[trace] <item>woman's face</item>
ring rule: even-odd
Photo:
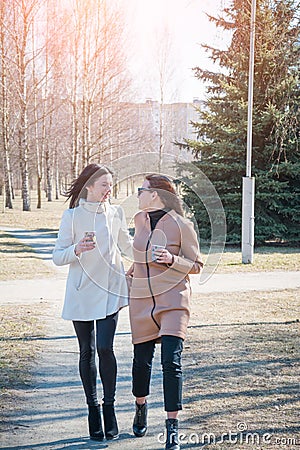
[[[104,174],[97,179],[96,179],[94,183],[86,188],[88,192],[87,195],[87,201],[94,202],[105,202],[110,196],[113,184],[112,178],[112,174]]]
[[[148,180],[145,180],[142,185],[142,189],[138,194],[139,205],[139,209],[146,211],[150,209],[151,209],[152,204],[153,200],[152,191],[148,190],[151,189],[150,184]]]

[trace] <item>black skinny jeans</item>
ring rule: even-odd
[[[175,336],[164,335],[161,339],[161,361],[163,373],[163,381],[164,403],[165,411],[170,412],[177,411],[182,409],[182,375],[181,356],[183,348],[183,339]],[[143,343],[134,345],[134,355],[132,372],[133,382],[132,392],[135,397],[144,397],[149,395],[149,390],[153,357],[155,349],[155,340]]]
[[[98,406],[97,391],[97,371],[95,359],[96,347],[99,359],[99,371],[103,389],[103,403],[107,405],[113,404],[115,399],[117,368],[116,360],[113,349],[113,344],[118,318],[118,312],[103,319],[96,320],[96,346],[95,343],[95,332],[94,321],[73,321],[74,328],[78,339],[80,352],[79,365],[79,371],[86,397],[87,404],[91,406]]]

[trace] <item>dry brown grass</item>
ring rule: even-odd
[[[36,197],[33,192],[31,207],[31,212],[22,211],[22,205],[20,197],[17,197],[14,202],[12,210],[6,208],[5,211],[0,213],[0,230],[2,225],[3,226],[22,229],[35,230],[33,229],[57,230],[59,226],[62,213],[67,207],[67,205],[64,198],[50,202],[44,201],[42,205],[42,209],[36,209]]]
[[[241,252],[239,249],[226,249],[222,255],[220,263],[217,269],[217,273],[224,273],[258,271],[283,271],[287,270],[291,271],[300,270],[300,248],[276,247],[259,247],[254,249],[254,259],[253,264],[243,264]]]
[[[33,249],[23,244],[18,240],[9,235],[3,231],[0,235],[0,280],[29,279],[33,278],[37,276],[40,278],[53,276],[54,272],[50,267],[43,263],[43,261],[36,256]]]
[[[0,371],[1,375],[0,380],[0,421],[4,419],[6,409],[11,407],[16,409],[18,395],[21,389],[31,382],[31,367],[41,346],[37,339],[43,336],[43,323],[41,319],[42,314],[45,309],[44,305],[35,305],[26,306],[18,305],[0,305]]]
[[[248,444],[239,434],[239,444],[230,442],[216,443],[211,442],[210,449],[251,449],[280,448],[295,449],[294,445],[277,446],[276,439],[283,441],[290,439],[290,445],[295,441],[300,442],[299,423],[300,402],[299,395],[299,320],[300,316],[299,303],[300,289],[266,292],[236,293],[204,295],[194,299],[193,313],[185,353],[185,400],[190,419],[184,428],[199,434],[201,440],[203,433],[212,433],[219,441],[224,433],[237,433],[243,425],[247,428],[246,432],[259,434],[260,443]],[[262,444],[264,432],[273,436],[268,446]],[[190,445],[181,448],[194,448]]]
[[[45,265],[41,259],[36,257],[33,249],[23,244],[18,240],[14,238],[3,230],[0,234],[1,249],[0,247],[0,280],[21,279],[29,279],[36,276],[41,277],[53,276],[54,272],[50,267]],[[22,211],[22,204],[19,196],[14,202],[14,209],[10,210],[6,208],[5,213],[0,213],[0,231],[6,227],[18,229],[35,230],[39,231],[44,229],[45,233],[58,230],[62,213],[67,206],[64,198],[50,202],[43,201],[42,209],[36,209],[36,198],[33,192],[32,203],[32,211],[28,212]]]
[[[24,369],[33,355],[32,349],[35,339],[42,336],[42,332],[43,328],[39,320],[39,314],[44,308],[38,305],[33,306],[11,305],[0,305],[1,316],[0,323],[0,368],[2,373],[1,382],[1,388],[7,388],[14,384],[18,383],[23,384],[28,380],[28,373]]]

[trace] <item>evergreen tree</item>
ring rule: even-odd
[[[299,118],[300,82],[299,78],[300,50],[299,1],[289,0],[257,0],[256,24],[253,122],[252,174],[255,178],[256,189],[255,200],[255,243],[262,243],[268,241],[300,242],[299,228],[300,222],[300,127]],[[204,109],[199,111],[199,121],[194,124],[198,141],[186,141],[184,145],[191,149],[196,159],[195,165],[205,173],[214,185],[222,201],[226,213],[227,227],[227,242],[239,243],[241,238],[242,178],[245,174],[247,135],[247,110],[251,1],[233,0],[230,7],[224,10],[223,16],[218,18],[210,17],[218,28],[232,31],[232,40],[227,50],[221,50],[206,46],[212,60],[220,65],[220,73],[213,73],[198,67],[194,69],[196,77],[209,82],[208,97]],[[201,230],[209,230],[209,220],[199,200],[188,191],[183,199],[194,211]],[[194,182],[199,182],[195,169]],[[209,238],[208,231],[204,237]]]

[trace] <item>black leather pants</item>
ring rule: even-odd
[[[79,370],[86,398],[87,404],[91,406],[98,406],[97,389],[97,371],[95,359],[96,349],[99,359],[99,371],[103,389],[103,400],[104,404],[109,405],[113,404],[115,399],[117,368],[116,360],[113,349],[113,344],[118,318],[118,312],[98,321],[73,321],[74,328],[78,339],[80,352],[79,365]],[[95,338],[95,328],[96,330],[96,341]]]

